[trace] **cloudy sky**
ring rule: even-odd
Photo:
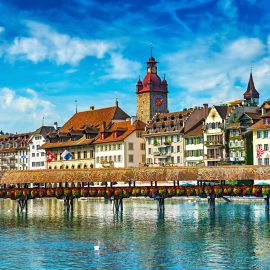
[[[174,111],[204,103],[215,104],[224,101],[241,98],[246,88],[250,70],[252,65],[255,84],[261,95],[261,101],[270,98],[270,0],[180,0],[169,1],[163,0],[133,1],[47,0],[8,0],[0,0],[0,116],[0,130],[7,132],[19,132],[32,131],[40,126],[44,116],[46,125],[50,125],[56,120],[61,126],[75,111],[75,100],[77,100],[79,111],[86,110],[92,105],[96,107],[113,106],[117,97],[121,107],[131,115],[135,114],[136,107],[135,86],[139,75],[145,76],[145,62],[149,57],[151,44],[153,44],[153,56],[160,62],[158,69],[160,76],[166,75],[169,85],[169,110]]]

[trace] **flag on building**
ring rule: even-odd
[[[261,158],[264,153],[264,150],[262,149],[260,145],[257,147],[257,158]]]
[[[72,155],[69,151],[65,150],[61,155],[61,156],[64,160],[68,160],[72,158]]]
[[[52,162],[55,157],[49,150],[47,153],[47,161],[48,163]]]

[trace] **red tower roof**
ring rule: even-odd
[[[137,86],[136,91],[138,93],[148,92],[152,91],[159,92],[163,92],[167,93],[167,81],[164,79],[162,82],[161,80],[157,73],[157,63],[158,63],[152,55],[151,56],[147,62],[147,73],[142,82],[141,83],[140,78],[136,86]]]

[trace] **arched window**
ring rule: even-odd
[[[80,169],[81,167],[81,165],[78,165],[77,168]]]
[[[67,165],[66,168],[67,169],[70,167]]]
[[[52,169],[51,165],[50,167],[49,165],[49,169]]]
[[[76,167],[73,165],[72,164],[71,169],[74,169]]]
[[[87,168],[87,165],[85,163],[84,168]]]
[[[57,166],[55,166],[54,169],[57,169]]]

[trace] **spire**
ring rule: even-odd
[[[247,98],[259,98],[259,94],[255,87],[254,80],[253,82],[252,68],[251,70],[249,80],[246,92],[245,91],[244,96],[245,100]]]

